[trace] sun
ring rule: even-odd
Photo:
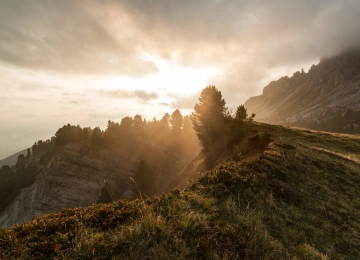
[[[148,87],[154,90],[162,90],[176,94],[183,95],[191,95],[197,92],[208,84],[208,79],[215,76],[220,74],[221,72],[220,68],[209,67],[203,68],[183,67],[179,65],[170,64],[168,61],[161,59],[157,58],[156,60],[155,58],[151,60],[155,63],[159,70],[159,74],[148,76],[146,79],[147,83],[149,83]]]

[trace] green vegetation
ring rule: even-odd
[[[121,201],[84,208],[66,209],[59,213],[36,218],[31,222],[0,230],[0,257],[5,259],[18,258],[41,259],[45,258],[108,259],[304,259],[360,259],[360,199],[358,185],[360,181],[360,137],[334,134],[245,122],[245,126],[252,129],[243,140],[239,147],[235,146],[232,153],[241,153],[237,160],[227,160],[212,171],[204,172],[199,180],[184,190],[174,190],[164,195],[145,200],[136,200],[131,202]],[[250,147],[255,143],[255,147],[269,137],[273,140],[261,151],[253,151]],[[248,150],[237,149],[247,145]],[[245,159],[246,153],[252,155]]]

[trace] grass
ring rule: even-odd
[[[96,205],[87,208],[65,209],[58,213],[36,218],[31,222],[0,230],[0,259],[42,259],[46,258],[61,259],[319,259],[360,259],[360,194],[358,186],[360,182],[360,146],[359,137],[332,134],[253,123],[251,127],[260,134],[266,131],[270,135],[272,140],[265,151],[239,161],[228,160],[212,171],[204,172],[198,180],[184,190],[174,190],[164,195],[143,201],[137,200],[131,202],[117,201],[113,203]]]

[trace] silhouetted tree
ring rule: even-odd
[[[156,135],[159,139],[159,137],[164,140],[164,139],[169,133],[170,129],[169,124],[170,126],[170,116],[167,112],[162,118],[157,125],[158,125],[157,129],[156,130]]]
[[[236,111],[235,116],[231,121],[229,128],[228,148],[232,148],[234,145],[238,143],[244,138],[245,134],[244,124],[243,120],[247,118],[247,113],[245,108],[243,105],[239,105],[241,106],[238,106]]]
[[[85,127],[84,129],[83,127],[82,134],[82,139],[85,140],[89,139],[90,133],[90,127]]]
[[[26,158],[29,159],[31,156],[31,152],[29,147],[27,150]]]
[[[197,135],[205,151],[207,151],[212,143],[213,143],[225,132],[226,126],[226,115],[227,109],[225,106],[226,102],[222,97],[221,91],[220,91],[214,86],[208,86],[202,90],[199,99],[199,103],[196,104],[194,108],[195,112],[192,113],[191,119],[193,123],[194,129],[197,133]]]
[[[133,127],[133,119],[130,117],[125,117],[121,120],[120,127],[121,135],[124,137],[126,137],[130,135],[132,131]]]
[[[100,128],[99,127],[95,127],[93,130],[92,137],[91,136],[91,141],[93,144],[100,145],[102,142],[102,133]]]
[[[104,183],[105,183],[100,192],[100,194],[97,203],[108,203],[113,202],[113,191],[111,185],[104,181]]]
[[[254,119],[256,115],[257,114],[252,113],[250,117],[248,119],[251,123]]]
[[[17,168],[22,169],[25,167],[25,156],[24,154],[20,154],[18,157],[18,159],[16,165]]]
[[[145,160],[141,160],[139,164],[138,168],[134,176],[134,180],[136,184],[137,188],[135,186],[134,188],[134,192],[137,196],[139,191],[136,189],[139,189],[142,197],[144,195],[149,197],[152,196],[155,192],[155,187],[153,171],[152,169]]]
[[[247,118],[248,114],[247,113],[247,109],[243,106],[245,105],[240,105],[239,107],[238,105],[235,116],[238,120],[239,119],[243,120]]]
[[[142,136],[145,134],[146,120],[144,124],[144,121],[142,119],[141,115],[135,115],[134,117],[133,126],[134,124],[133,130],[134,128],[134,133],[139,136],[139,135]]]
[[[170,122],[172,126],[172,130],[175,131],[175,132],[180,130],[183,124],[183,116],[179,110],[180,109],[177,109],[172,113]]]

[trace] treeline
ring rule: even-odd
[[[21,154],[18,157],[16,165],[11,167],[7,165],[2,166],[0,169],[0,212],[6,208],[9,203],[20,193],[20,190],[29,186],[34,182],[36,174],[38,167],[38,163],[29,160],[31,153],[29,148],[27,151],[27,155]]]
[[[172,144],[175,149],[186,149],[185,145],[196,141],[196,136],[189,116],[183,116],[177,108],[171,115],[167,113],[158,121],[155,117],[150,121],[144,120],[140,114],[133,117],[124,117],[120,122],[108,121],[107,128],[103,131],[98,127],[93,128],[67,124],[57,130],[54,136],[47,140],[40,140],[34,143],[31,148],[28,148],[26,155],[22,154],[18,156],[16,165],[11,167],[6,165],[0,168],[0,212],[5,209],[14,198],[19,194],[21,189],[28,187],[34,183],[36,175],[40,170],[44,166],[49,162],[61,147],[75,141],[87,143],[96,146],[102,145],[111,146],[118,146],[125,142],[129,145],[136,145],[139,140],[143,140],[161,143]],[[136,178],[141,188],[149,195],[154,194],[155,188],[149,186],[154,186],[154,181],[145,176],[149,171],[138,170]],[[139,165],[140,169],[144,169],[148,166],[145,160]],[[101,196],[105,196],[109,189],[107,185],[106,190],[101,191]],[[145,183],[150,184],[147,188]]]
[[[69,124],[65,125],[56,132],[54,139],[55,142],[58,146],[67,144],[74,141],[80,141],[87,140],[96,145],[107,144],[116,144],[124,141],[128,141],[129,139],[139,137],[147,140],[158,141],[165,140],[170,135],[177,135],[189,133],[192,131],[192,123],[189,116],[183,116],[177,108],[171,115],[167,113],[158,121],[155,117],[150,121],[143,119],[141,115],[136,115],[133,117],[125,117],[119,122],[108,120],[107,128],[103,131],[98,127],[91,129],[90,127],[82,128],[79,125],[75,126]]]
[[[206,155],[205,163],[209,164],[214,163],[219,154],[224,149],[230,150],[244,138],[246,130],[244,120],[253,121],[255,114],[248,116],[246,108],[242,105],[238,106],[234,114],[226,107],[226,103],[218,89],[214,86],[207,86],[202,92],[191,116],[183,116],[178,108],[170,114],[166,113],[159,121],[155,117],[150,121],[144,120],[140,114],[133,117],[125,117],[119,122],[109,120],[105,131],[98,128],[83,127],[68,124],[58,129],[53,137],[45,141],[39,140],[28,150],[26,155],[20,154],[14,167],[4,166],[0,169],[0,212],[19,194],[20,190],[29,186],[34,183],[36,175],[64,145],[74,142],[82,142],[94,147],[101,146],[120,146],[125,143],[129,147],[134,147],[144,141],[163,145],[179,152],[192,150],[200,142]],[[150,196],[156,193],[156,185],[160,177],[143,158],[139,158],[140,162],[134,178],[134,194]],[[99,202],[106,202],[112,198],[111,193],[112,187],[106,183],[100,193]]]
[[[16,164],[10,167],[9,165],[3,165],[0,169],[0,212],[2,212],[20,192],[21,189],[28,187],[35,182],[35,178],[41,167],[45,166],[53,156],[56,152],[55,147],[55,138],[52,138],[45,141],[40,140],[34,143],[32,147],[27,149],[26,155],[24,154],[19,154],[17,160]]]

